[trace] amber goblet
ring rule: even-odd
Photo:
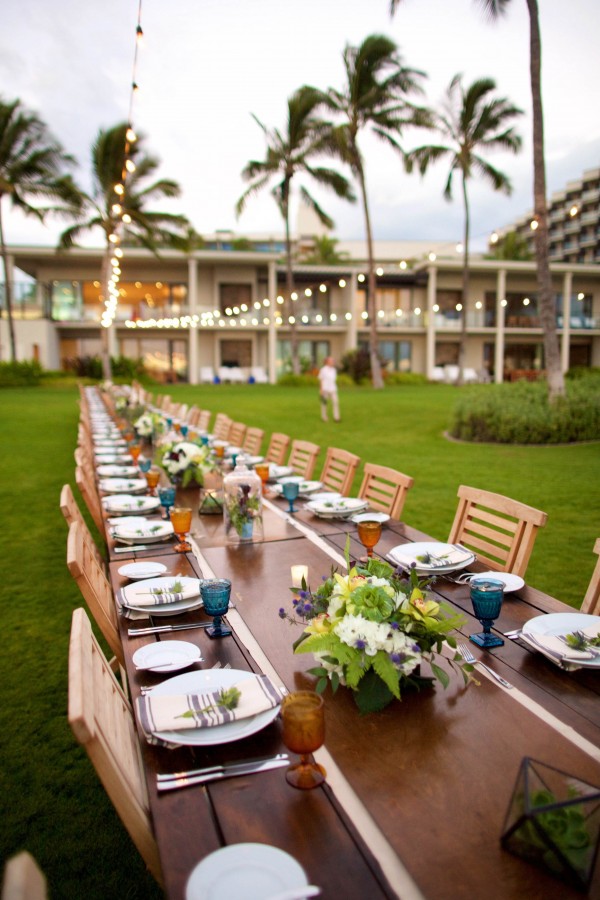
[[[323,699],[320,695],[310,691],[296,691],[284,697],[281,708],[283,727],[283,741],[289,750],[300,755],[299,762],[291,765],[286,772],[286,780],[293,786],[302,790],[312,789],[322,784],[326,776],[326,770],[314,760],[312,753],[323,745],[325,732]]]
[[[178,543],[175,545],[174,550],[181,553],[191,551],[191,545],[186,541],[186,537],[191,528],[192,518],[192,509],[187,507],[179,507],[175,506],[170,509],[170,520],[173,526],[173,529],[178,539]]]
[[[256,474],[260,477],[262,484],[263,489],[263,493],[265,492],[269,478],[270,472],[270,466],[267,464],[259,464],[254,467]]]
[[[380,539],[382,531],[382,523],[374,520],[365,520],[359,522],[357,525],[358,536],[361,542],[367,551],[367,558],[363,558],[363,561],[373,556],[373,549]]]
[[[150,496],[156,496],[157,491],[156,491],[160,478],[161,470],[155,466],[151,466],[149,470],[144,473],[148,486]]]
[[[137,463],[142,449],[140,443],[132,443],[129,447],[129,452],[135,463]]]

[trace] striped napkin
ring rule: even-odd
[[[212,727],[244,719],[273,708],[281,703],[283,695],[266,675],[248,677],[226,688],[235,687],[242,693],[237,706],[231,710],[220,705],[221,697],[221,690],[217,690],[181,695],[157,695],[151,692],[136,699],[136,706],[138,719],[147,739],[151,739],[154,733]]]
[[[153,588],[144,589],[140,583],[141,582],[123,587],[120,592],[120,602],[122,606],[146,607],[174,603],[183,600],[191,599],[200,595],[199,581],[197,580],[192,584],[187,585],[182,591],[176,592]]]
[[[417,559],[417,556],[424,556],[422,550],[417,551],[411,550],[411,544],[400,545],[392,549],[388,554],[395,562],[408,566],[415,562],[419,568],[430,568],[443,567],[455,565],[473,557],[472,553],[466,549],[459,548],[440,543],[438,553],[432,550],[430,562],[424,562]]]

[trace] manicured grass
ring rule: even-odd
[[[161,896],[116,816],[85,755],[73,739],[66,720],[67,690],[67,652],[71,613],[83,601],[66,568],[66,528],[58,507],[60,489],[66,481],[74,487],[73,452],[77,435],[78,397],[72,383],[0,391],[1,476],[0,495],[6,523],[0,535],[2,566],[1,602],[4,646],[0,659],[1,706],[0,787],[3,797],[0,861],[24,847],[32,851],[47,874],[52,898],[149,898]],[[600,446],[596,444],[564,447],[520,447],[460,444],[443,438],[457,389],[449,386],[397,387],[378,394],[367,388],[341,392],[342,423],[321,423],[316,389],[257,386],[179,386],[159,388],[177,400],[197,404],[264,428],[267,437],[275,430],[318,442],[323,449],[332,444],[360,454],[362,460],[388,464],[413,476],[416,482],[405,507],[404,519],[439,539],[446,538],[454,514],[458,484],[465,483],[502,492],[547,511],[550,520],[539,536],[527,576],[529,582],[578,607],[594,566],[592,547],[600,532]]]

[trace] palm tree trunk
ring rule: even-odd
[[[11,362],[16,362],[17,357],[16,352],[16,342],[13,317],[12,300],[12,283],[9,277],[8,254],[7,248],[5,243],[2,213],[2,197],[0,194],[0,250],[3,262],[4,274],[5,295],[11,357]]]
[[[100,326],[101,344],[101,354],[103,377],[105,381],[112,381],[112,371],[109,347],[109,336],[108,329],[102,325]],[[111,251],[110,246],[107,246],[103,259],[102,265],[101,280],[105,301],[109,296],[109,285],[110,255]]]
[[[556,327],[556,316],[549,262],[548,239],[548,221],[546,197],[546,183],[544,149],[543,111],[541,92],[541,43],[537,0],[526,0],[530,19],[530,68],[533,114],[534,209],[537,226],[534,237],[537,268],[538,296],[540,316],[542,326],[545,361],[550,401],[564,394],[564,383]]]
[[[462,289],[461,334],[459,346],[458,369],[457,385],[462,385],[464,381],[464,371],[466,359],[467,337],[467,322],[469,283],[470,272],[469,267],[470,212],[469,209],[467,189],[467,180],[463,170],[462,177],[462,187],[465,216],[464,221],[463,250]]]
[[[283,209],[285,224],[286,254],[286,287],[288,299],[288,308],[293,316],[293,303],[291,295],[294,291],[294,284],[292,260],[292,248],[289,221],[289,186],[284,187]],[[292,371],[294,375],[300,375],[300,363],[298,355],[298,341],[295,320],[291,325],[290,344],[291,342],[291,359]],[[276,298],[273,298],[273,317],[276,313]]]
[[[369,350],[371,367],[372,385],[374,389],[383,389],[384,385],[378,351],[377,315],[376,304],[376,280],[374,264],[373,245],[371,223],[367,197],[365,177],[362,163],[359,159],[355,167],[358,174],[363,204],[367,242],[368,264],[368,287],[367,308],[370,322],[369,343]]]

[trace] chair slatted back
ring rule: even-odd
[[[295,474],[299,475],[306,479],[310,479],[313,474],[317,458],[320,451],[320,446],[308,441],[294,440],[288,462],[288,466],[292,468]]]
[[[267,451],[265,457],[266,461],[274,463],[276,465],[283,465],[290,445],[291,439],[288,435],[281,433],[272,433]]]
[[[199,431],[208,431],[211,415],[211,410],[201,410],[197,420],[196,425]]]
[[[351,488],[354,477],[360,461],[359,457],[343,449],[330,447],[327,451],[325,463],[319,479],[325,487],[333,491],[337,491],[343,496],[348,496]]]
[[[7,861],[5,868],[2,886],[2,900],[47,900],[47,883],[44,875],[39,868],[34,858],[26,851],[22,851]]]
[[[245,439],[243,445],[244,452],[252,455],[259,455],[264,435],[264,430],[255,427],[251,427],[247,429],[247,430]]]
[[[76,501],[71,488],[69,484],[65,484],[61,490],[60,499],[60,508],[68,526],[75,522],[81,523],[82,527],[87,528],[87,524]],[[96,557],[100,565],[104,568],[104,563],[95,542],[92,542],[96,553]]]
[[[389,467],[373,464],[365,463],[363,480],[358,494],[359,498],[368,500],[371,508],[387,513],[393,518],[399,520],[402,512],[408,490],[413,486],[414,482],[413,478]]]
[[[84,747],[114,807],[152,874],[161,883],[162,877],[157,847],[151,824],[139,743],[131,707],[113,674],[92,632],[90,621],[83,609],[79,608],[73,612],[69,654],[68,695],[68,720],[76,740]]]
[[[94,550],[95,545],[87,527],[76,521],[70,524],[67,545],[67,565],[71,574],[77,583],[84,599],[92,615],[120,665],[124,666],[124,655],[118,628],[118,616],[111,586]]]
[[[193,405],[189,408],[186,417],[186,422],[189,426],[194,427],[197,425],[198,418],[200,414],[200,410],[197,406]]]
[[[75,472],[75,480],[86,505],[100,534],[104,534],[104,521],[100,499],[91,475],[88,474],[91,470],[86,467],[77,466]]]
[[[242,447],[246,435],[247,427],[244,423],[238,422],[232,422],[229,432],[228,439],[231,444],[237,447]]]
[[[218,413],[216,417],[213,432],[214,437],[220,440],[228,440],[230,428],[233,421],[224,413]]]
[[[525,504],[499,494],[476,488],[461,485],[458,490],[459,502],[449,537],[449,543],[460,543],[477,554],[478,559],[486,563],[492,570],[510,572],[523,577],[536,539],[538,529],[546,524],[547,514]]]
[[[581,612],[596,615],[600,615],[600,537],[595,541],[594,552],[599,555],[587,590],[581,608]]]

